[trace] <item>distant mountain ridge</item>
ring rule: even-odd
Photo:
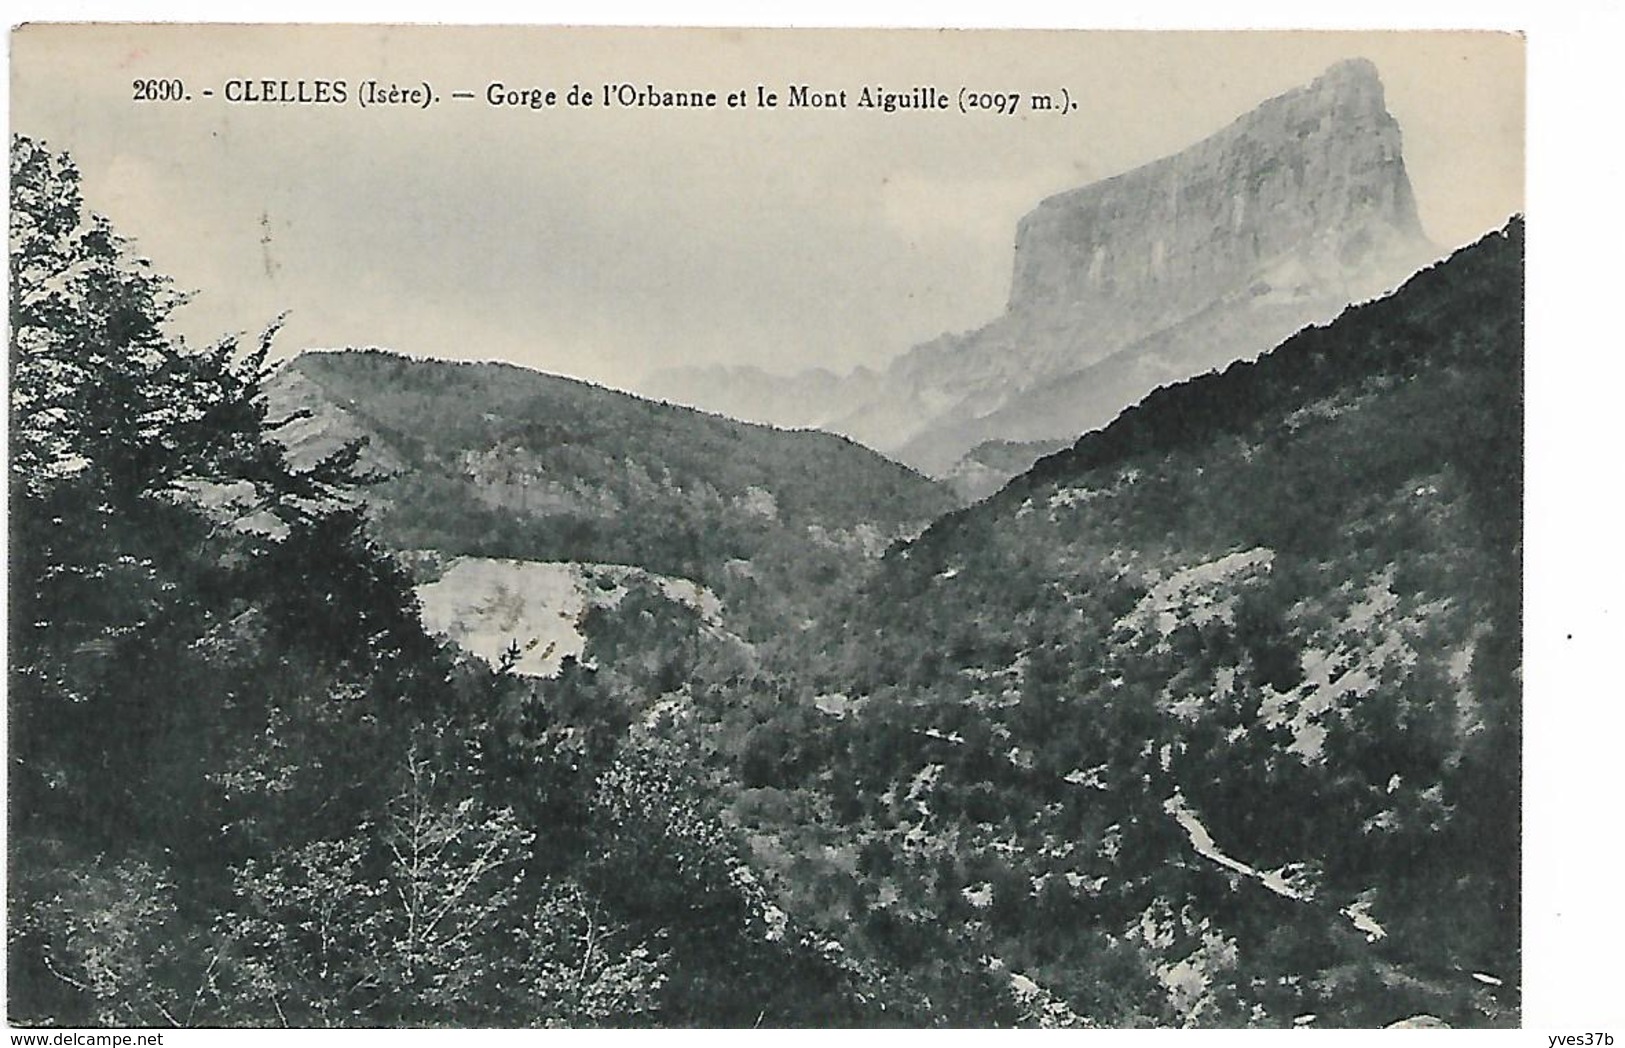
[[[826,374],[785,379],[769,394],[765,373],[744,369],[698,376],[667,372],[651,377],[648,392],[779,424],[820,426],[847,435],[934,476],[946,475],[966,452],[984,441],[1068,440],[1101,425],[1153,388],[1265,351],[1304,326],[1328,321],[1348,305],[1384,293],[1438,253],[1423,234],[1403,160],[1400,129],[1386,108],[1378,70],[1365,59],[1337,64],[1310,84],[1267,101],[1215,134],[1172,156],[1043,201],[1019,223],[1010,296],[1005,313],[974,332],[941,337],[912,349],[880,373],[858,372],[831,386]]]
[[[317,458],[352,440],[366,438],[360,464],[384,478],[365,491],[383,541],[398,550],[430,549],[446,555],[625,564],[714,585],[737,562],[811,543],[872,556],[900,533],[917,529],[952,504],[947,491],[926,478],[842,437],[820,432],[787,432],[646,400],[576,380],[507,365],[416,360],[377,350],[308,352],[280,368],[267,387],[273,417],[296,417],[281,433],[295,461]]]

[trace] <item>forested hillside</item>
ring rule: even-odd
[[[763,706],[741,750],[738,811],[795,902],[831,928],[849,928],[848,947],[896,962],[940,1001],[990,968],[1010,979],[1014,997],[1067,1005],[1027,1015],[1104,1023],[1381,1025],[1421,1012],[1463,1025],[1515,1023],[1518,993],[1522,354],[1522,225],[1520,221],[1414,278],[1397,294],[1300,334],[1260,360],[1156,392],[1109,427],[1044,460],[988,502],[950,515],[897,551],[807,643],[797,684]]]
[[[20,136],[12,141],[8,908],[8,1015],[13,1024],[82,1026],[723,1025],[887,1021],[886,1006],[814,936],[787,930],[685,758],[620,708],[591,705],[586,670],[572,661],[545,702],[530,681],[490,669],[425,635],[406,569],[376,539],[354,482],[371,465],[362,446],[344,443],[290,465],[285,431],[310,419],[271,411],[266,394],[268,333],[254,346],[189,347],[165,333],[181,295],[83,202],[72,160]],[[693,632],[653,628],[685,611],[655,594],[627,594],[621,606],[651,644]]]
[[[973,507],[949,513],[944,489],[839,438],[752,427],[514,368],[415,361],[377,352],[307,354],[274,374],[265,361],[275,325],[254,345],[187,346],[165,332],[180,295],[83,203],[72,161],[21,137],[13,141],[8,1015],[17,1025],[254,1026],[1374,1026],[1425,1013],[1455,1025],[1512,1025],[1518,1014],[1522,351],[1522,221],[1260,359],[1160,391]],[[558,589],[570,651],[499,651],[491,664],[425,631],[421,591],[461,614],[486,574],[542,603]]]
[[[785,431],[642,399],[570,379],[507,365],[414,360],[379,351],[304,353],[272,381],[272,402],[290,413],[309,409],[321,422],[342,411],[346,432],[367,437],[369,462],[387,478],[367,492],[382,539],[399,548],[429,548],[452,554],[631,563],[713,584],[730,561],[749,559],[775,544],[802,543],[813,528],[832,546],[861,553],[906,527],[916,530],[952,504],[941,486],[844,438],[816,431]],[[309,444],[321,448],[338,426],[309,431]]]

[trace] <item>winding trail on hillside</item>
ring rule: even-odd
[[[1232,871],[1255,880],[1269,890],[1285,898],[1304,903],[1313,902],[1313,896],[1292,887],[1278,871],[1262,872],[1222,852],[1196,814],[1188,805],[1180,790],[1176,789],[1163,805],[1164,810],[1183,828],[1197,853]],[[1339,914],[1348,920],[1372,942],[1386,937],[1386,931],[1369,915],[1367,903],[1357,902],[1348,907],[1339,909]]]
[[[1163,808],[1184,830],[1194,850],[1202,856],[1231,871],[1256,881],[1271,892],[1293,901],[1309,904],[1314,902],[1313,894],[1294,888],[1279,871],[1261,871],[1224,853],[1184,797],[1181,790],[1177,788],[1163,804]],[[1372,943],[1387,937],[1386,931],[1370,914],[1370,900],[1363,895],[1346,907],[1340,907],[1337,914],[1347,920]],[[933,727],[925,729],[913,729],[914,734],[962,747],[966,741],[956,733],[949,734]],[[1090,786],[1099,789],[1105,788],[1086,779],[1069,776],[1062,781],[1075,786]],[[1006,755],[1005,760],[1017,769],[1023,766]]]

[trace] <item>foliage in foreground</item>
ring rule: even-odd
[[[167,334],[164,324],[183,298],[82,202],[72,161],[20,136],[12,143],[12,383],[8,1011],[18,1025],[621,1025],[817,1021],[855,1015],[847,977],[813,949],[762,923],[765,904],[673,759],[616,730],[590,746],[522,681],[461,659],[423,634],[408,575],[372,538],[354,490],[360,448],[348,445],[301,469],[287,461],[264,392],[273,326],[248,350],[232,338],[198,351]]]

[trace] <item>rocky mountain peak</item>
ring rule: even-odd
[[[1403,160],[1399,125],[1385,108],[1383,87],[1375,66],[1365,59],[1340,62],[1309,84],[1272,98],[1218,132],[1184,150],[1124,174],[1048,198],[1020,221],[1009,311],[1107,327],[1128,336],[1152,322],[1177,318],[1240,289],[1287,253],[1296,254],[1315,282],[1347,287],[1352,298],[1384,289],[1365,285],[1392,274],[1388,256],[1413,253],[1425,243]]]
[[[816,425],[842,433],[936,477],[974,473],[979,491],[1003,479],[974,449],[991,440],[992,458],[1017,464],[1004,445],[1075,440],[1158,387],[1261,354],[1305,326],[1328,322],[1349,305],[1383,295],[1439,254],[1423,233],[1403,158],[1401,128],[1386,108],[1382,81],[1373,62],[1354,59],[1336,63],[1312,82],[1269,99],[1187,149],[1113,177],[1044,199],[1018,223],[1008,308],[976,331],[942,336],[910,349],[878,373],[864,372],[831,383],[825,375],[764,382],[752,375],[731,383],[665,380],[658,392],[695,404],[781,425]]]

